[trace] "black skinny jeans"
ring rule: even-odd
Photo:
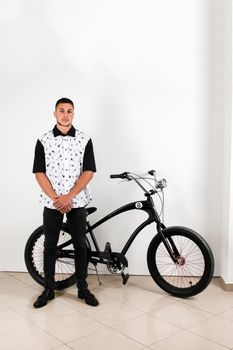
[[[74,248],[75,252],[75,267],[77,278],[77,287],[80,289],[87,288],[87,284],[86,280],[87,276],[87,253],[85,240],[86,230],[86,213],[85,208],[75,208],[66,214],[69,231],[71,235]],[[44,264],[45,284],[45,288],[54,289],[54,281],[56,257],[56,248],[63,220],[64,215],[55,209],[51,209],[44,207],[43,220],[45,238],[44,245]]]

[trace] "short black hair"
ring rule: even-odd
[[[72,105],[74,109],[74,105],[73,101],[68,98],[62,97],[64,98],[60,98],[56,103],[55,106],[55,110],[56,110],[58,105],[62,103],[68,103]]]

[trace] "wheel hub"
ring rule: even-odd
[[[179,266],[183,266],[184,265],[186,261],[184,257],[182,256],[181,256],[177,258],[177,262]]]

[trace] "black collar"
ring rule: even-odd
[[[72,125],[67,134],[63,134],[57,127],[56,124],[53,129],[53,131],[54,137],[61,136],[68,136],[75,137],[75,128],[72,126],[74,125]]]

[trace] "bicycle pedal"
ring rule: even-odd
[[[121,273],[123,285],[127,285],[126,284],[129,278],[130,277],[128,273],[126,274],[124,274],[123,272]]]

